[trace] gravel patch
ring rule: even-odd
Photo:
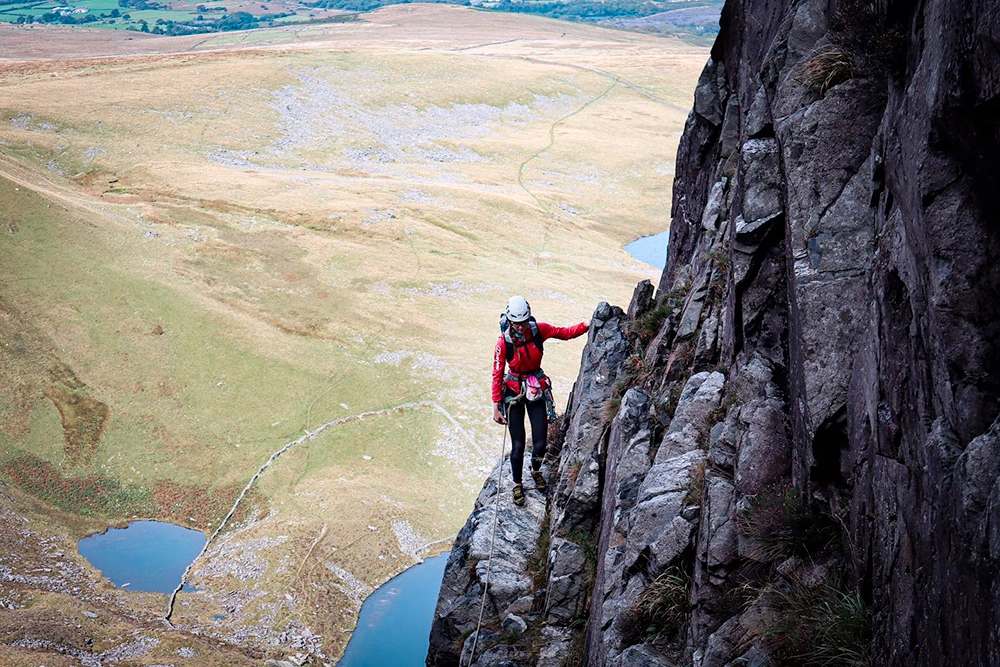
[[[369,210],[368,214],[362,222],[362,227],[367,227],[375,224],[387,222],[396,219],[397,215],[392,211],[387,209],[373,208]]]
[[[489,471],[489,466],[485,465],[477,453],[470,449],[467,434],[452,424],[448,423],[441,426],[440,434],[434,445],[432,455],[444,458],[455,469],[458,479],[480,482]],[[478,487],[473,486],[473,490]]]
[[[322,645],[321,636],[315,634],[308,628],[296,622],[291,622],[287,628],[275,638],[274,643],[284,647],[299,650],[303,650],[310,654],[325,658],[326,657],[322,652]]]
[[[222,542],[207,550],[204,556],[205,565],[195,570],[194,574],[199,577],[214,578],[231,576],[241,581],[246,581],[261,578],[267,570],[268,562],[256,554],[263,549],[273,549],[288,541],[288,536],[258,538],[246,541],[232,539]]]
[[[229,592],[225,595],[219,601],[220,606],[224,609],[226,613],[235,616],[239,616],[245,606],[269,594],[265,591],[261,590],[255,590],[237,589]],[[240,631],[240,628],[234,628],[234,632]]]
[[[257,166],[251,159],[259,156],[259,152],[250,150],[230,150],[222,147],[218,147],[206,153],[206,157],[212,162],[226,166],[239,167],[250,167]]]
[[[399,548],[402,553],[416,558],[418,552],[426,540],[418,534],[409,521],[397,519],[391,522],[391,527],[399,545]]]
[[[11,646],[33,650],[47,650],[69,655],[78,660],[83,667],[103,667],[104,662],[117,662],[138,659],[152,650],[159,645],[160,640],[146,636],[141,636],[135,640],[119,645],[99,654],[84,651],[47,640],[35,639],[20,639],[13,642]]]
[[[335,582],[331,585],[344,594],[357,605],[360,605],[366,597],[372,593],[374,589],[370,586],[359,580],[346,570],[332,562],[325,562],[322,564],[339,579],[341,583]]]
[[[365,168],[414,159],[442,163],[484,162],[487,158],[459,142],[486,136],[497,123],[521,125],[577,108],[586,96],[564,94],[542,95],[536,94],[531,104],[510,103],[501,107],[482,103],[453,104],[445,107],[432,104],[419,106],[412,103],[390,104],[377,108],[355,99],[349,92],[324,79],[328,75],[343,76],[342,72],[315,68],[295,73],[296,82],[275,92],[272,107],[278,114],[283,134],[271,147],[271,153],[277,156],[307,148],[330,147],[330,137],[356,137],[352,146],[339,147],[356,167]],[[372,80],[386,77],[373,69],[351,72],[352,81],[366,80],[373,87]]]
[[[139,638],[108,650],[101,654],[101,659],[111,662],[136,659],[149,652],[159,645],[160,640],[152,637],[144,636],[140,636]]]
[[[42,538],[35,532],[26,528],[17,529],[18,539],[25,544],[30,544],[31,551],[40,551],[46,559],[47,566],[43,568],[36,568],[27,572],[17,571],[18,563],[12,563],[13,567],[7,565],[0,561],[0,582],[8,582],[59,594],[78,596],[83,585],[92,579],[78,563],[65,559],[65,552],[71,549],[75,550],[75,545],[71,545],[56,537]]]
[[[447,205],[439,199],[435,198],[420,190],[409,190],[398,195],[397,200],[401,203],[408,203],[431,204],[441,208],[450,209]]]
[[[399,292],[412,296],[426,296],[452,300],[475,294],[482,294],[503,289],[502,285],[494,282],[484,283],[469,283],[460,280],[447,283],[429,283],[426,287],[416,288],[403,288]]]
[[[394,366],[398,366],[411,354],[406,352],[390,352],[386,351],[379,354],[373,358],[373,362],[377,364],[388,364]]]
[[[30,114],[18,114],[20,115],[10,118],[13,128],[24,130],[46,132],[53,132],[58,130],[57,126],[51,123],[45,122],[37,122],[36,117]]]

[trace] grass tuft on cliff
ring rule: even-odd
[[[868,667],[872,632],[864,601],[857,589],[845,592],[827,585],[810,587],[795,581],[788,589],[771,589],[769,597],[779,615],[777,621],[768,626],[764,636],[778,667]]]
[[[816,51],[804,64],[800,74],[796,80],[811,92],[822,98],[829,89],[852,78],[856,75],[852,54],[843,48],[833,45],[828,45]]]
[[[644,641],[650,641],[662,635],[674,635],[682,629],[692,608],[687,596],[691,581],[687,573],[677,567],[671,567],[658,576],[642,594],[634,606],[620,617],[617,621],[626,644],[632,645]]]
[[[754,543],[753,558],[766,562],[778,562],[794,555],[806,555],[820,551],[833,543],[838,537],[837,526],[830,519],[809,506],[797,491],[790,485],[774,485],[749,498],[747,504],[738,516],[738,524],[742,534]]]

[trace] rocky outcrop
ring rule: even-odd
[[[551,463],[554,477],[547,522],[537,507],[541,571],[531,579],[531,622],[506,631],[500,603],[473,664],[736,666],[809,664],[890,665],[1000,665],[1000,299],[1000,14],[991,0],[728,0],[719,37],[698,85],[678,157],[669,261],[655,292],[640,284],[626,314],[602,304],[567,414],[566,444]],[[471,575],[448,599],[457,599],[479,585]],[[440,602],[431,647],[446,627]]]
[[[623,327],[627,316],[621,309],[603,303],[595,310],[583,355],[579,379],[575,382],[565,416],[562,446],[549,452],[542,471],[552,479],[550,502],[526,483],[528,503],[522,509],[511,504],[510,461],[503,462],[498,471],[494,470],[479,497],[472,515],[457,537],[446,567],[432,629],[427,664],[439,665],[469,665],[472,648],[476,644],[476,665],[527,664],[527,652],[505,640],[531,629],[534,636],[541,632],[540,624],[546,623],[544,642],[549,648],[544,664],[560,665],[568,653],[565,649],[576,632],[570,626],[584,616],[588,591],[584,565],[588,557],[593,560],[593,533],[599,515],[600,461],[611,417],[605,407],[619,382],[629,350]],[[484,625],[478,624],[485,589]]]
[[[795,488],[846,523],[844,572],[870,606],[872,664],[1000,665],[996,574],[1000,553],[986,535],[991,506],[966,500],[1000,491],[993,460],[978,458],[1000,412],[1000,328],[997,309],[998,173],[992,161],[1000,152],[1000,14],[991,2],[802,1],[801,2],[727,2],[722,32],[695,100],[719,100],[692,115],[681,154],[714,156],[706,179],[705,160],[692,160],[678,171],[673,236],[691,241],[673,247],[660,289],[670,285],[717,242],[731,260],[723,358],[738,398],[710,451],[709,490],[733,481],[738,503],[787,474],[780,462],[789,461]],[[709,535],[702,548],[707,557],[691,588],[697,606],[689,637],[696,659],[720,619],[700,597],[713,598],[710,560],[716,560]],[[735,466],[730,477],[723,460],[736,432]],[[969,459],[976,459],[977,483],[967,476]],[[726,191],[721,207],[712,204],[719,187]]]

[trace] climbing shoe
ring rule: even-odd
[[[535,484],[536,489],[540,492],[545,493],[548,487],[544,476],[542,472],[533,470],[531,474]]]
[[[513,487],[513,503],[517,506],[523,506],[525,503],[525,498],[522,487],[519,485]]]

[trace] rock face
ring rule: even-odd
[[[1000,230],[1000,13],[994,0],[728,0],[719,37],[698,85],[678,155],[668,264],[654,293],[640,284],[628,312],[600,305],[565,420],[565,444],[552,460],[552,496],[505,520],[522,534],[495,548],[522,547],[518,555],[495,555],[486,619],[473,662],[479,665],[789,665],[851,651],[857,665],[1000,666]],[[438,607],[428,664],[454,664],[477,620],[457,611],[481,593],[483,541],[475,513],[456,544]],[[834,609],[819,633],[802,609]],[[534,573],[519,572],[528,542],[537,550]],[[850,625],[830,647],[815,637]]]
[[[593,559],[594,532],[599,516],[600,459],[611,419],[604,407],[613,395],[629,350],[623,329],[626,317],[622,309],[602,304],[595,310],[583,356],[580,376],[574,386],[564,418],[565,432],[561,449],[548,455],[542,470],[551,480],[551,502],[525,482],[527,503],[523,509],[512,505],[510,495],[511,482],[509,461],[501,466],[500,498],[497,504],[497,470],[492,474],[476,502],[475,510],[457,537],[446,567],[435,615],[427,663],[433,665],[469,665],[472,645],[477,644],[476,665],[528,664],[528,653],[501,640],[502,623],[511,613],[520,617],[534,637],[545,623],[544,641],[551,648],[544,664],[563,665],[569,639],[573,632],[567,627],[585,616],[588,591],[584,566],[588,541]],[[477,641],[476,634],[485,587],[487,591],[485,625]],[[492,538],[494,515],[498,516],[496,536]],[[546,553],[538,553],[545,544],[552,546]],[[548,578],[543,587],[535,584]]]

